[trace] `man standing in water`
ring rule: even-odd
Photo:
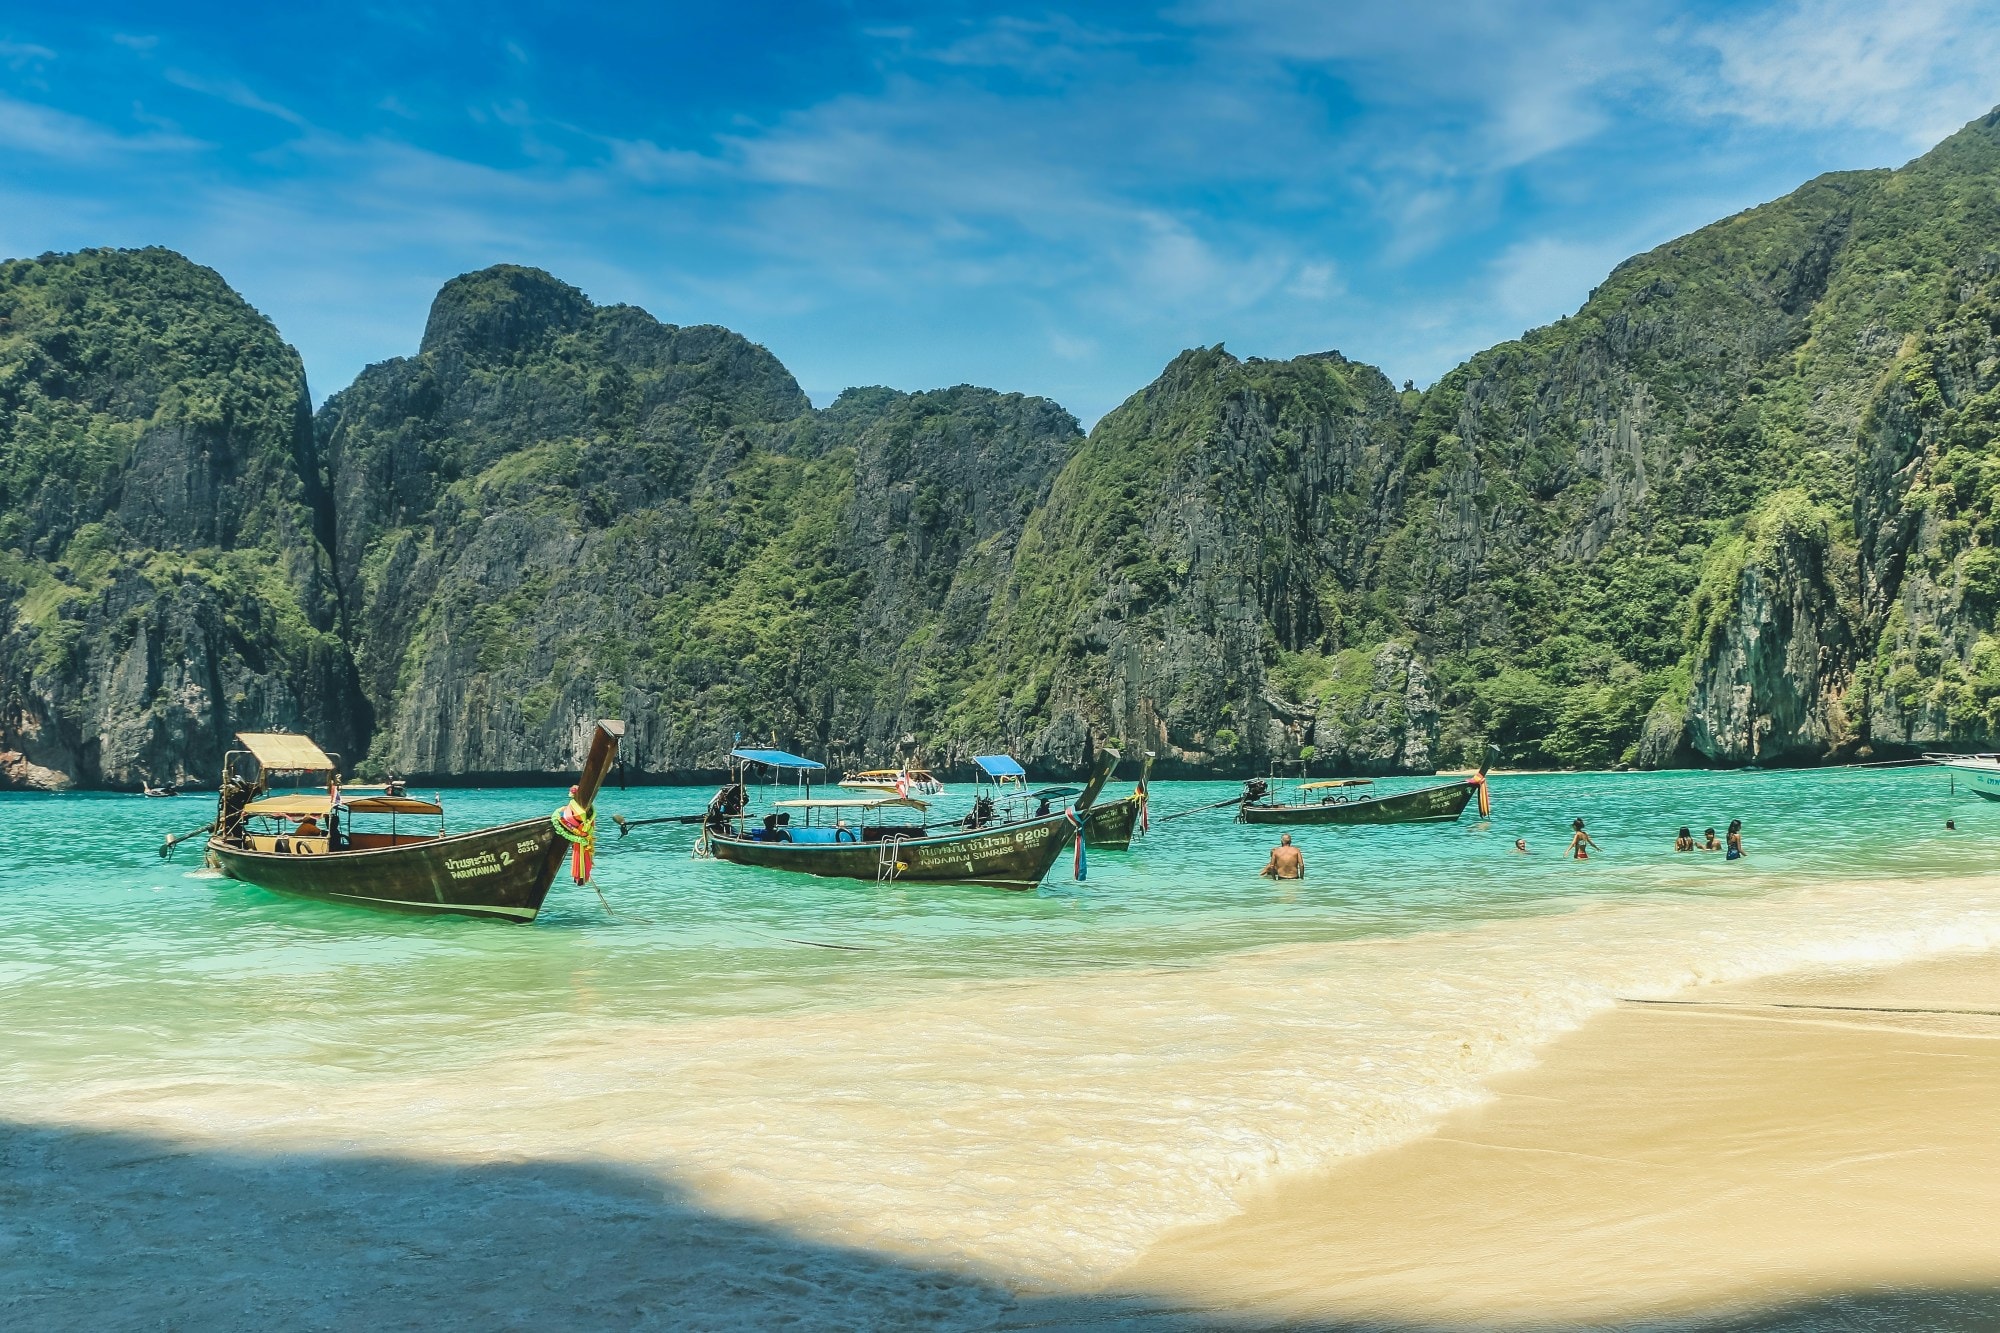
[[[1292,843],[1292,836],[1288,833],[1281,836],[1280,845],[1272,850],[1270,859],[1259,875],[1279,880],[1298,879],[1303,878],[1304,868],[1302,853]]]

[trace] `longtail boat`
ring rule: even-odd
[[[1148,796],[1150,774],[1154,753],[1148,750],[1143,757],[1140,776],[1132,794],[1110,801],[1099,801],[1091,805],[1085,820],[1086,844],[1093,849],[1127,851],[1136,832],[1143,832],[1149,827]]]
[[[387,789],[341,789],[334,759],[306,736],[280,733],[241,733],[237,738],[242,748],[226,754],[217,814],[207,846],[208,864],[225,875],[273,892],[384,909],[529,921],[537,917],[565,855],[575,845],[584,851],[574,871],[587,881],[595,797],[616,755],[623,722],[598,721],[571,802],[582,818],[569,817],[572,805],[544,816],[453,835],[442,832],[442,805]],[[325,775],[321,788],[273,791],[270,780],[286,775],[317,779]],[[438,816],[438,832],[418,832],[398,823],[414,816]],[[387,830],[363,831],[353,823],[360,816],[388,818]]]
[[[1237,818],[1245,823],[1289,825],[1344,825],[1450,821],[1459,819],[1466,805],[1477,795],[1482,818],[1490,814],[1490,798],[1486,784],[1487,764],[1484,760],[1475,776],[1403,792],[1351,796],[1350,791],[1372,785],[1372,779],[1338,779],[1300,783],[1294,800],[1265,799],[1269,785],[1260,780],[1248,784]]]
[[[713,799],[696,852],[732,863],[820,876],[879,882],[947,882],[1027,891],[1038,886],[1082,822],[1081,809],[1102,787],[1116,761],[1116,752],[1103,751],[1077,805],[1013,818],[990,797],[979,797],[964,818],[939,825],[922,822],[931,804],[919,797],[886,794],[860,797],[814,798],[811,776],[825,767],[815,761],[768,748],[731,750],[735,771]],[[762,815],[751,809],[751,788],[742,780],[751,765],[796,778],[799,796],[771,801]]]

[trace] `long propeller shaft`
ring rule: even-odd
[[[159,849],[159,855],[163,860],[169,858],[173,852],[181,843],[214,831],[216,823],[212,822],[188,833],[166,838]]]

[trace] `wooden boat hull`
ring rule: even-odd
[[[1246,804],[1240,807],[1238,819],[1246,823],[1284,825],[1347,825],[1447,821],[1458,819],[1480,784],[1472,781],[1460,781],[1407,792],[1350,799],[1337,798],[1313,804]]]
[[[1140,813],[1141,799],[1136,793],[1117,800],[1093,805],[1085,815],[1085,842],[1087,850],[1129,850]]]
[[[250,850],[213,839],[207,845],[212,864],[226,876],[275,892],[325,901],[420,913],[467,915],[522,922],[535,920],[568,849],[546,816],[454,836],[398,845],[305,855]]]
[[[704,840],[709,853],[731,863],[821,876],[880,882],[950,882],[1020,891],[1036,889],[1070,839],[1073,827],[1064,813],[980,830],[880,842],[834,843],[766,842],[710,831]]]

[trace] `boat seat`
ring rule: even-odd
[[[857,831],[851,828],[846,830],[831,828],[793,826],[789,829],[791,842],[800,843],[815,843],[856,842],[860,840]]]

